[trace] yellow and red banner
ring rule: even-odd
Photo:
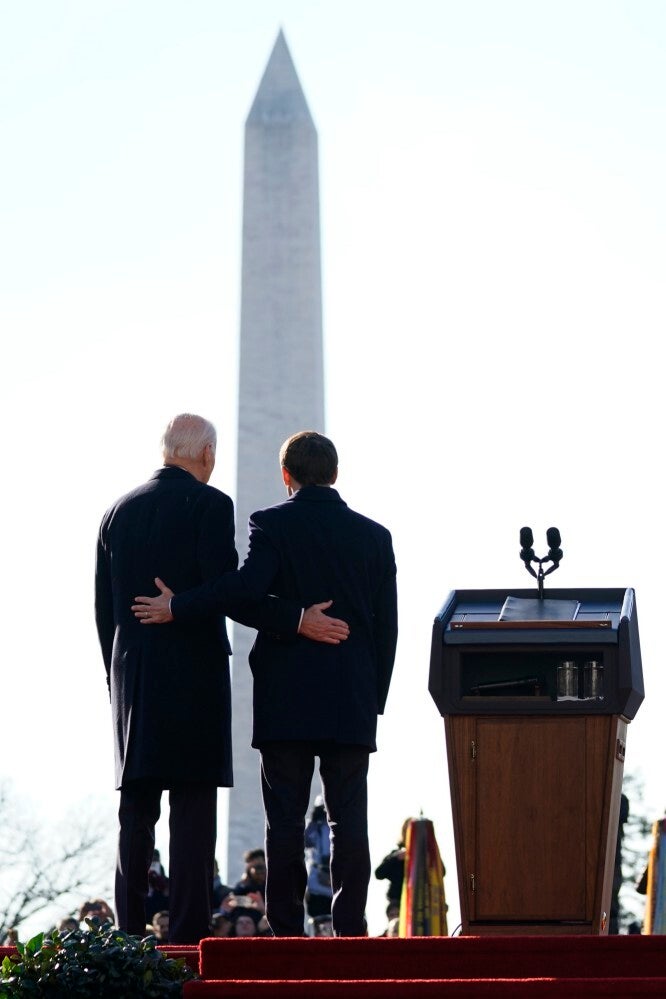
[[[648,934],[666,934],[666,818],[654,822],[652,829],[652,845],[649,856],[648,867],[646,908],[643,933]]]
[[[399,937],[427,936],[448,936],[444,884],[444,869],[431,820],[421,817],[410,821],[405,839],[406,857],[400,911]]]

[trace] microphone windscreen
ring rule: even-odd
[[[531,527],[522,527],[520,530],[520,540],[521,548],[528,549],[532,547],[534,538],[533,537],[533,533]]]
[[[559,549],[561,544],[561,536],[559,530],[555,527],[549,527],[546,532],[547,540],[550,549]]]

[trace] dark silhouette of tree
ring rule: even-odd
[[[29,807],[17,797],[9,783],[0,781],[0,942],[4,941],[10,930],[18,930],[22,923],[39,912],[57,907],[73,913],[90,894],[105,896],[109,894],[111,845],[109,820],[95,815],[93,807],[82,807],[56,829],[42,825],[30,812]]]

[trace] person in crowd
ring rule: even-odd
[[[308,922],[309,934],[314,937],[333,937],[334,933],[331,915],[325,913],[310,918]]]
[[[211,935],[217,937],[228,937],[233,924],[228,911],[219,911],[213,913],[211,921]]]
[[[89,900],[83,903],[80,910],[79,917],[79,922],[82,923],[87,919],[93,919],[102,924],[108,922],[114,925],[115,921],[114,913],[106,901],[98,898]]]
[[[256,905],[257,900],[256,896],[259,896],[262,909],[265,903],[266,865],[264,849],[258,847],[246,851],[244,855],[245,870],[239,881],[234,885],[233,892],[235,896],[246,895],[252,896]]]
[[[306,857],[307,883],[305,898],[307,915],[311,918],[331,913],[332,892],[330,870],[330,832],[323,797],[319,794],[315,799],[310,819],[305,829],[304,840]]]
[[[228,934],[229,937],[247,937],[260,935],[260,926],[262,919],[262,914],[257,908],[250,906],[236,905],[230,913],[231,928]]]
[[[163,910],[154,914],[153,918],[150,925],[150,932],[154,934],[157,939],[160,943],[166,943],[169,939],[169,914],[168,910]]]
[[[161,862],[160,850],[154,848],[153,852],[153,856],[150,868],[154,873],[162,877],[166,877],[166,872],[164,867]]]
[[[219,872],[219,866],[216,858],[214,861],[214,874],[211,892],[211,903],[213,912],[219,911],[225,898],[232,893],[233,889],[229,886],[222,883]]]
[[[609,926],[609,935],[619,934],[620,906],[619,894],[624,880],[622,868],[624,828],[629,818],[629,800],[626,794],[621,792],[620,807],[614,864],[613,878],[611,894]]]
[[[411,818],[406,818],[402,825],[400,835],[397,845],[390,853],[385,856],[375,871],[375,877],[380,880],[387,879],[389,883],[387,890],[387,899],[389,903],[393,903],[400,907],[406,854],[405,843],[407,832]]]
[[[297,634],[336,643],[346,636],[347,626],[322,613],[329,604],[304,610],[299,600],[263,598],[250,607],[245,600],[203,616],[198,622],[161,630],[141,628],[130,609],[136,593],[152,585],[157,571],[183,590],[237,567],[238,559],[234,544],[234,513],[231,498],[208,484],[215,464],[217,434],[211,422],[192,414],[180,414],[168,424],[162,440],[164,465],[147,482],[121,498],[104,514],[98,535],[95,586],[95,616],[111,700],[120,823],[116,875],[116,904],[120,929],[142,935],[146,923],[145,900],[163,789],[170,791],[169,900],[171,943],[194,944],[209,932],[217,808],[217,787],[232,785],[229,647],[223,612],[245,624],[296,640]]]
[[[69,915],[60,920],[57,927],[57,931],[64,934],[78,930],[80,926],[79,920],[74,915]]]
[[[277,641],[260,631],[249,656],[254,685],[253,745],[260,750],[262,791],[266,816],[267,916],[276,936],[303,935],[305,882],[304,827],[316,757],[331,831],[332,920],[336,935],[364,936],[367,932],[364,916],[370,871],[367,825],[367,776],[370,752],[376,751],[377,716],[384,710],[393,668],[397,638],[396,568],[390,533],[385,527],[349,509],[334,487],[338,472],[338,456],[332,441],[315,431],[302,431],[285,441],[280,451],[281,472],[289,497],[284,503],[257,512],[251,516],[249,553],[241,569],[175,595],[168,577],[156,578],[159,596],[138,595],[131,609],[144,625],[174,623],[180,628],[224,607],[230,598],[257,600],[269,594],[306,603],[334,598],[333,610],[350,625],[349,638],[336,644]]]
[[[148,891],[145,904],[146,923],[150,923],[156,913],[169,908],[169,884],[164,867],[161,863],[159,851],[155,850],[148,874]]]

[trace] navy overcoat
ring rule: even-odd
[[[195,622],[177,622],[167,627],[143,627],[130,611],[136,595],[154,592],[154,576],[159,576],[176,590],[194,587],[238,566],[234,537],[234,514],[232,500],[219,490],[202,483],[182,468],[167,466],[156,471],[148,481],[116,502],[103,517],[98,537],[96,571],[96,620],[111,697],[117,788],[139,779],[152,779],[166,789],[181,781],[200,781],[219,786],[232,785],[231,720],[229,658],[230,649],[225,623],[219,612],[207,613]],[[301,605],[264,600],[263,609],[235,607],[234,616],[246,624],[296,634]]]
[[[259,632],[249,658],[253,676],[253,745],[260,748],[264,742],[275,740],[330,740],[375,748],[377,715],[383,713],[393,667],[397,637],[396,569],[390,533],[385,527],[349,509],[336,490],[327,486],[304,486],[283,503],[253,514],[250,520],[250,544],[247,558],[238,572],[226,574],[187,593],[179,593],[171,600],[175,622],[187,623],[223,604],[231,596],[255,600],[270,593],[306,606],[330,599],[334,601],[329,613],[350,623],[350,637],[338,645],[311,642],[301,637],[286,642],[265,631]]]

